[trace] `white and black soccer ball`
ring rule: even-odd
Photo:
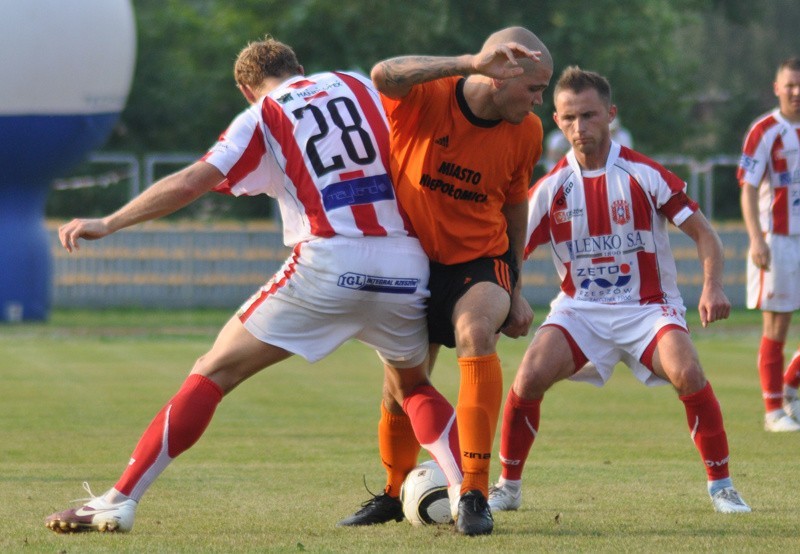
[[[429,460],[415,467],[407,476],[401,488],[400,497],[405,518],[415,526],[434,524],[444,524],[452,522],[446,475],[434,460]]]

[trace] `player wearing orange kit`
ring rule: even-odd
[[[382,96],[390,127],[390,169],[400,202],[431,261],[428,319],[432,364],[440,345],[456,348],[461,377],[456,413],[464,479],[460,487],[450,487],[456,530],[467,535],[491,534],[494,524],[487,504],[489,463],[502,397],[502,370],[495,346],[498,331],[516,338],[527,333],[534,314],[521,294],[518,282],[524,246],[527,208],[526,197],[534,166],[542,153],[542,124],[531,110],[542,103],[542,95],[552,75],[552,60],[544,44],[532,32],[516,26],[493,33],[478,54],[455,57],[406,56],[381,62],[372,69],[372,78]],[[409,429],[408,418],[392,398],[392,380],[385,379],[379,438],[380,455],[387,472],[387,488],[339,525],[366,525],[402,519],[402,509],[397,496],[404,477],[416,463],[420,445]]]

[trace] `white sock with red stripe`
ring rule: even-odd
[[[456,422],[455,411],[450,403],[433,387],[429,385],[422,385],[415,388],[409,396],[403,401],[403,409],[408,415],[418,441],[435,459],[444,472],[450,486],[461,483],[462,479],[458,438],[458,431]]]
[[[189,448],[202,436],[223,396],[223,391],[218,385],[206,377],[198,374],[192,374],[185,381],[177,393],[154,418],[140,439],[132,455],[128,466],[115,486],[114,490],[138,502],[147,489],[163,471],[173,459]]]

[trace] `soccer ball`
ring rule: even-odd
[[[452,522],[446,475],[434,460],[429,460],[415,467],[407,476],[401,488],[400,497],[405,517],[412,525],[417,526],[432,524],[443,524]]]

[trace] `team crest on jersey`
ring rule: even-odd
[[[629,222],[631,218],[630,207],[626,200],[616,200],[612,203],[611,210],[612,220],[619,225],[623,225]]]
[[[289,102],[292,98],[292,93],[289,92],[279,97],[276,101],[277,103],[281,104],[285,104]]]

